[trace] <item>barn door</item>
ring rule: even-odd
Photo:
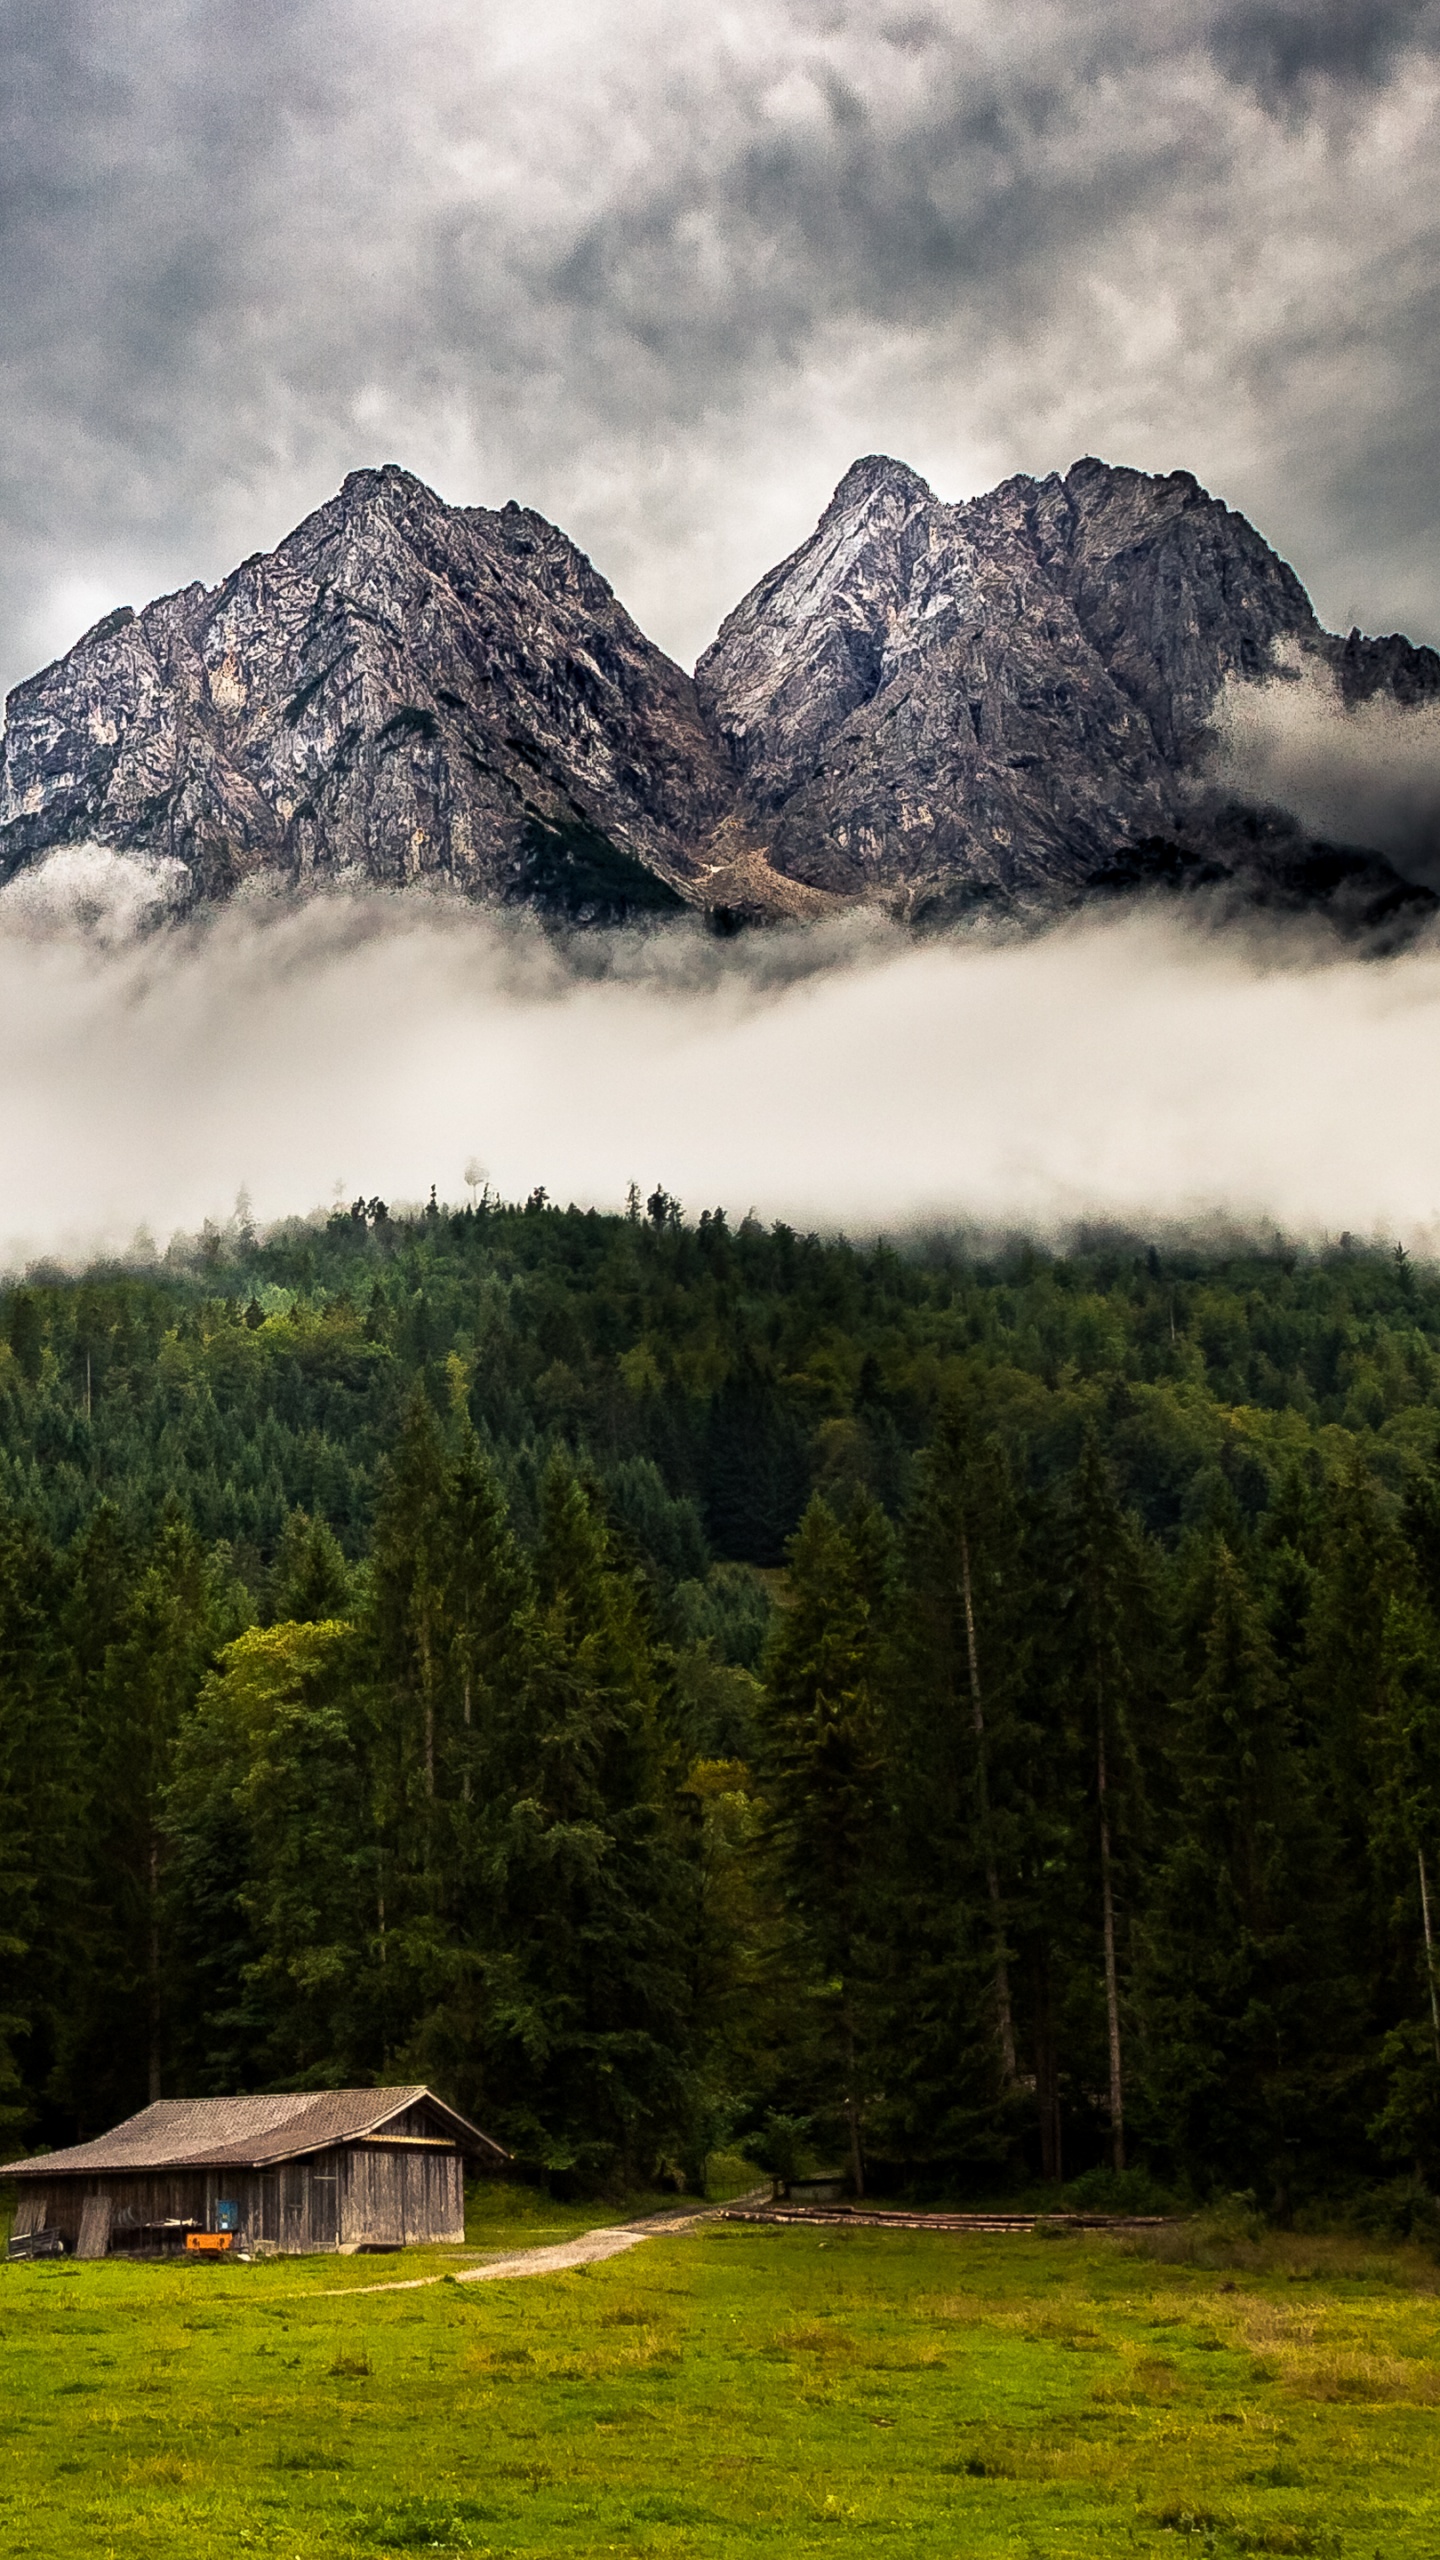
[[[339,2171],[339,2154],[325,2154],[309,2168],[309,2246],[318,2249],[329,2249],[337,2245],[340,2236]]]
[[[286,2163],[280,2170],[282,2249],[289,2254],[304,2253],[309,2241],[308,2215],[309,2187],[308,2166],[302,2163]]]
[[[112,2198],[107,2194],[89,2196],[84,2198],[76,2254],[81,2259],[103,2258],[108,2254],[112,2217]]]
[[[349,2189],[345,2231],[346,2240],[362,2245],[369,2243],[393,2246],[405,2240],[403,2201],[398,2182],[394,2152],[357,2145],[347,2156]]]

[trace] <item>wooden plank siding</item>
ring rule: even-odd
[[[463,2164],[458,2152],[412,2150],[375,2140],[347,2150],[340,2245],[352,2247],[368,2243],[396,2246],[425,2241],[463,2241]]]
[[[15,2233],[58,2228],[72,2254],[123,2254],[130,2232],[139,2246],[160,2246],[154,2227],[171,2220],[213,2230],[222,2198],[237,2206],[237,2244],[260,2254],[306,2254],[372,2245],[394,2246],[464,2241],[463,2158],[457,2149],[385,2143],[383,2136],[265,2169],[196,2169],[141,2175],[101,2174],[57,2179],[45,2187],[30,2183],[21,2191]]]
[[[21,2191],[15,2236],[58,2231],[68,2251],[87,2256],[183,2249],[186,2228],[214,2233],[223,2200],[239,2247],[259,2255],[464,2241],[464,2163],[467,2152],[489,2165],[506,2159],[503,2149],[427,2089],[411,2084],[395,2088],[157,2101],[110,2133],[58,2152],[8,2165]]]

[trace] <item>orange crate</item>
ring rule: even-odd
[[[228,2232],[188,2232],[185,2239],[186,2251],[202,2254],[217,2254],[227,2252],[231,2249],[234,2235]]]

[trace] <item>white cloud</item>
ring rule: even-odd
[[[226,1214],[242,1185],[267,1220],[355,1194],[463,1199],[467,1166],[484,1165],[499,1192],[619,1206],[631,1176],[701,1205],[857,1232],[958,1219],[1055,1234],[1088,1217],[1156,1225],[1223,1217],[1304,1235],[1380,1229],[1421,1250],[1440,1250],[1440,949],[1378,964],[1343,958],[1318,941],[1208,934],[1200,917],[1156,911],[1068,927],[1021,945],[916,944],[868,922],[718,945],[695,928],[583,942],[572,960],[530,927],[441,902],[368,899],[228,911],[215,922],[103,944],[71,920],[40,928],[0,905],[0,1251],[5,1259],[124,1246],[141,1221],[161,1236]]]
[[[1405,875],[1440,888],[1440,700],[1406,706],[1382,695],[1347,705],[1327,668],[1310,660],[1263,684],[1230,683],[1215,710],[1216,772],[1247,796],[1288,808],[1313,833],[1330,842],[1372,848],[1386,854]]]

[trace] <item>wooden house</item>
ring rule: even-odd
[[[192,2250],[209,2234],[211,2244],[254,2256],[463,2241],[463,2175],[466,2156],[495,2167],[510,2155],[423,2086],[409,2086],[157,2102],[94,2141],[6,2165],[0,2174],[20,2187],[11,2248],[15,2254],[59,2250],[85,2257]]]

